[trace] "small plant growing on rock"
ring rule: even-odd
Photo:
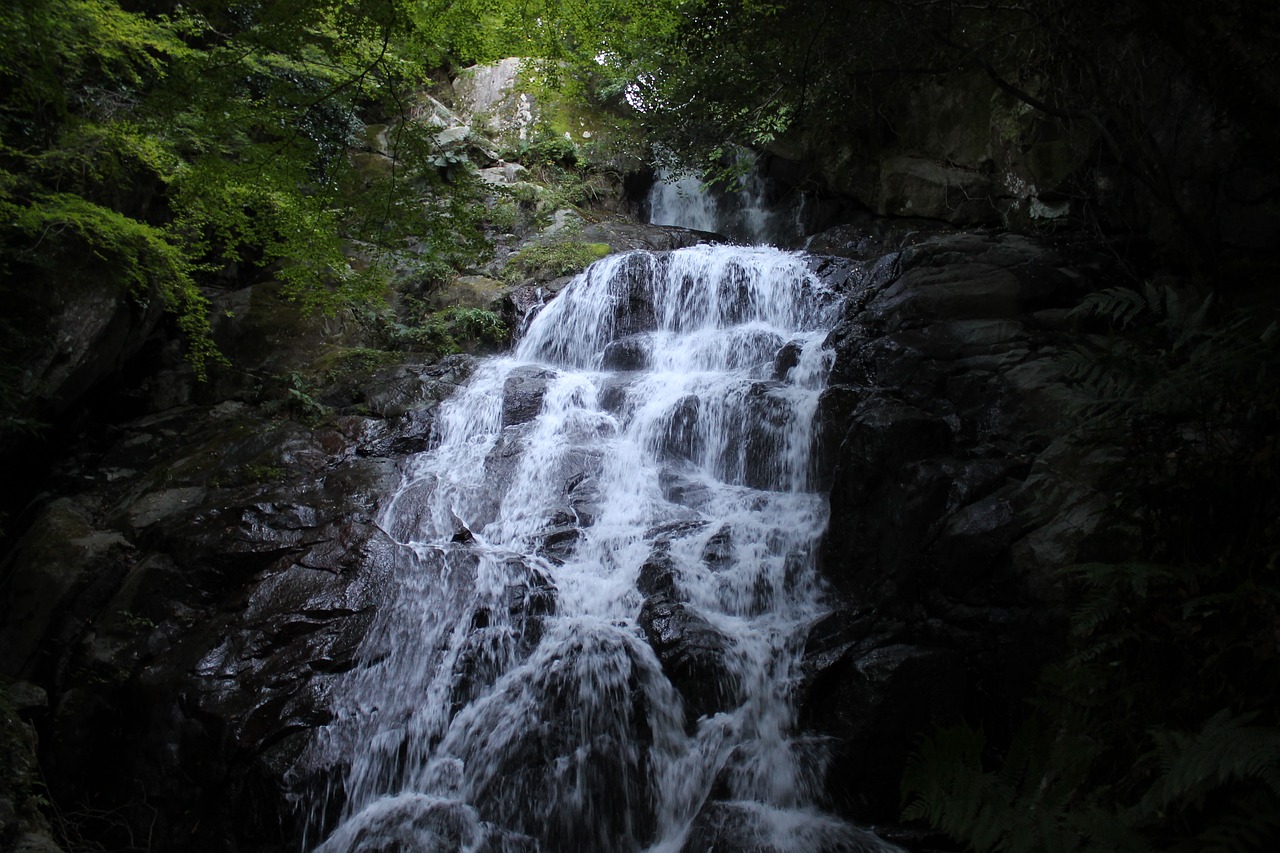
[[[428,314],[419,325],[393,321],[387,325],[383,333],[388,349],[401,351],[422,352],[438,357],[457,353],[499,348],[507,343],[508,329],[498,314],[483,309],[454,307]]]

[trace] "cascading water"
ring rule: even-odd
[[[795,255],[765,248],[701,246],[665,254],[637,252],[607,257],[576,278],[532,323],[513,356],[487,360],[440,412],[436,447],[415,458],[381,522],[401,547],[377,621],[362,647],[362,662],[333,698],[337,716],[308,762],[335,775],[340,816],[318,850],[669,851],[704,849],[708,838],[751,838],[761,851],[888,850],[876,837],[818,812],[823,743],[798,734],[791,698],[806,630],[822,613],[812,555],[828,517],[824,497],[810,488],[811,427],[830,360],[822,342],[840,303]],[[334,824],[317,813],[312,826]]]
[[[720,234],[742,244],[792,245],[800,238],[805,214],[803,194],[796,194],[785,204],[769,204],[766,181],[753,155],[743,152],[736,156],[743,173],[736,188],[730,191],[714,186],[707,186],[698,177],[690,176],[674,179],[665,169],[659,172],[646,198],[650,224],[676,226]]]

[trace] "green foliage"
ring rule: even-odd
[[[0,212],[12,226],[0,233],[0,269],[59,282],[88,260],[100,261],[98,279],[113,279],[139,303],[158,299],[176,316],[198,374],[215,358],[202,288],[221,281],[226,272],[278,278],[302,310],[327,312],[381,298],[392,253],[414,234],[423,264],[444,275],[464,258],[471,265],[486,252],[477,181],[440,174],[431,158],[440,156],[428,130],[405,120],[411,86],[422,77],[426,30],[414,27],[415,2],[347,0],[175,4],[163,1],[128,5],[113,0],[15,0],[0,8],[0,169]],[[376,175],[348,154],[371,109],[378,120],[392,119],[392,152]],[[5,285],[9,317],[39,340],[39,326],[48,311],[39,287],[23,292]],[[29,349],[7,334],[0,395],[16,399],[24,393],[14,373]],[[23,419],[5,410],[6,427],[17,427]],[[362,247],[353,263],[351,243]]]
[[[1143,797],[1138,806],[1140,813],[1157,815],[1179,802],[1202,803],[1210,792],[1240,780],[1259,781],[1280,803],[1280,728],[1247,725],[1256,715],[1233,716],[1228,710],[1222,710],[1206,721],[1201,731],[1195,734],[1172,731],[1154,730],[1152,736],[1163,773]]]
[[[480,309],[454,307],[427,314],[422,322],[412,325],[393,321],[385,327],[384,336],[388,349],[429,353],[436,357],[463,352],[498,349],[508,342],[509,331],[499,316],[493,312]]]
[[[168,240],[164,231],[72,194],[37,196],[33,204],[25,207],[0,203],[0,211],[10,219],[13,231],[28,238],[31,247],[17,256],[38,266],[43,253],[51,251],[70,255],[87,253],[114,270],[135,300],[144,303],[155,293],[174,310],[189,345],[189,357],[198,374],[202,375],[209,361],[219,357],[209,335],[207,301],[192,280],[190,263],[184,253]]]
[[[663,38],[672,31],[678,19],[679,0],[507,0],[424,0],[413,5],[413,22],[426,43],[433,45],[436,62],[464,65],[514,56],[528,57],[567,63],[578,73],[597,73],[606,68],[598,58],[612,57],[615,68],[632,55],[632,47],[644,40]]]
[[[286,417],[314,425],[328,418],[331,413],[329,408],[313,396],[317,390],[312,381],[301,373],[295,371],[278,378],[281,385],[279,395],[263,403],[261,407],[265,414]]]
[[[523,249],[509,260],[503,272],[503,277],[510,281],[533,278],[545,280],[579,273],[592,263],[608,255],[611,250],[608,244],[567,241],[544,245],[536,245]]]
[[[1146,849],[1139,836],[1105,808],[1105,804],[1087,799],[1080,790],[1099,748],[1090,738],[1043,731],[1034,719],[1019,730],[998,772],[984,772],[981,759],[986,743],[982,734],[962,726],[943,730],[924,740],[910,761],[903,779],[904,794],[912,799],[903,816],[910,820],[925,820],[976,850],[1065,852],[1076,851],[1138,851]]]
[[[287,473],[280,464],[260,463],[251,463],[245,465],[242,472],[246,481],[252,484],[264,484],[277,482],[283,479]]]

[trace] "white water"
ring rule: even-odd
[[[332,768],[335,788],[346,793],[336,825],[318,850],[680,851],[700,811],[716,799],[769,851],[883,850],[880,841],[819,812],[823,744],[797,732],[792,700],[806,628],[822,614],[812,556],[827,519],[826,500],[809,488],[813,418],[830,360],[821,344],[839,305],[797,256],[770,249],[703,246],[662,255],[632,253],[605,258],[576,279],[535,319],[512,357],[487,360],[440,412],[436,447],[415,458],[380,523],[401,546],[379,615],[362,648],[362,660],[333,698],[337,718],[307,761],[313,769]],[[641,624],[645,561],[669,565],[678,600],[726,647],[713,678],[680,693],[668,678]],[[527,421],[503,413],[504,388],[546,388]],[[707,713],[695,720],[685,703],[705,700]]]
[[[779,245],[793,244],[803,231],[803,196],[797,195],[791,203],[780,207],[768,204],[766,182],[755,162],[751,161],[737,188],[731,191],[711,189],[695,176],[687,176],[674,181],[666,170],[660,171],[648,194],[649,220],[651,224],[683,227],[722,235],[735,242],[750,245],[770,244]],[[750,155],[742,154],[739,159],[746,160]]]

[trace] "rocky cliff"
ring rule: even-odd
[[[289,796],[307,788],[290,770],[314,728],[327,722],[326,685],[354,664],[353,652],[368,624],[394,549],[374,520],[407,455],[428,446],[436,406],[469,372],[470,359],[460,355],[437,362],[406,358],[352,369],[340,383],[307,391],[321,410],[256,405],[235,399],[178,405],[134,419],[93,426],[55,468],[32,522],[5,560],[5,675],[46,689],[49,702],[23,711],[42,734],[43,775],[69,824],[103,844],[124,846],[145,831],[163,848],[182,838],[190,849],[290,849],[299,827]],[[896,818],[898,773],[913,741],[928,724],[965,715],[1006,726],[1060,624],[1054,567],[1104,552],[1118,543],[1090,466],[1051,433],[1070,397],[1054,358],[1074,335],[1066,311],[1105,274],[1106,262],[1086,246],[991,232],[845,227],[815,237],[812,262],[820,275],[848,294],[843,320],[831,337],[837,360],[821,409],[822,474],[831,492],[832,517],[823,556],[835,611],[810,632],[800,702],[803,724],[835,740],[828,787],[838,809],[865,821],[892,822]],[[660,660],[704,659],[696,629],[650,636]],[[619,232],[654,246],[697,236],[633,226]],[[519,411],[526,389],[509,383],[507,407]]]

